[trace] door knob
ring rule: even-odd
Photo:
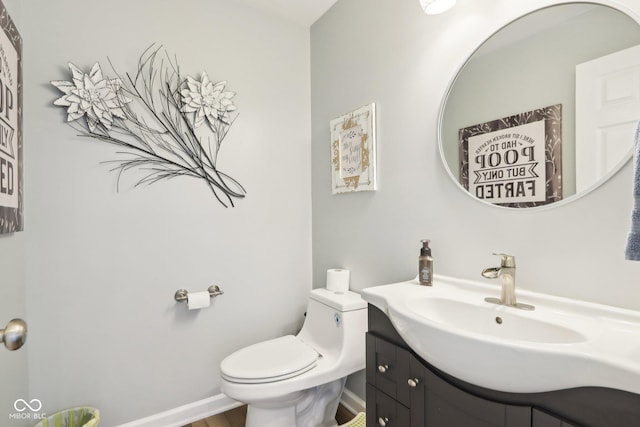
[[[377,371],[381,373],[386,373],[389,369],[389,365],[383,364],[379,365],[378,364]]]
[[[26,340],[27,334],[27,325],[25,321],[21,319],[13,319],[6,325],[5,329],[0,330],[0,343],[3,343],[8,350],[13,351],[22,347]]]
[[[407,382],[409,387],[414,388],[416,388],[417,387],[419,383],[419,379],[417,378],[409,378]]]
[[[378,420],[378,425],[382,427],[386,427],[386,426],[389,421],[389,419],[385,417],[379,417]]]

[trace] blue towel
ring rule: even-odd
[[[634,162],[633,191],[633,207],[631,217],[631,228],[628,237],[625,253],[625,259],[630,260],[640,260],[640,123],[636,129],[635,133],[633,158]]]

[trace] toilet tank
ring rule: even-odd
[[[364,365],[365,335],[367,328],[367,304],[358,293],[350,291],[339,293],[322,288],[312,290],[309,297],[306,316],[302,329],[298,335],[300,339],[313,347],[324,357],[330,357],[352,359],[352,363]]]

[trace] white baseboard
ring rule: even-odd
[[[234,400],[221,393],[215,396],[188,404],[147,417],[120,425],[117,427],[179,427],[229,410],[243,405],[243,403]],[[365,412],[366,405],[365,401],[349,390],[344,388],[341,402],[345,408],[355,414],[359,412]]]
[[[179,427],[229,410],[243,405],[243,403],[234,400],[221,393],[215,396],[191,403],[147,417],[118,426],[119,427]]]
[[[356,414],[360,412],[366,412],[366,402],[357,395],[349,390],[345,388],[342,395],[341,402],[342,405],[353,414]]]

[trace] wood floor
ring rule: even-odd
[[[246,415],[247,406],[242,406],[223,413],[209,417],[203,420],[196,421],[183,427],[245,427]]]
[[[247,406],[242,406],[218,415],[212,416],[203,420],[196,421],[183,427],[245,427]],[[353,414],[341,405],[339,405],[336,417],[338,424],[343,424],[353,419],[355,415]]]

